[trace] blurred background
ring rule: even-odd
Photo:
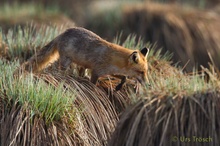
[[[93,31],[108,41],[112,41],[115,37],[120,35],[121,39],[121,43],[128,36],[132,34],[137,36],[137,41],[141,38],[147,43],[156,44],[156,49],[162,49],[163,54],[168,51],[173,54],[173,62],[174,64],[178,62],[187,72],[191,72],[195,66],[199,69],[200,65],[208,67],[210,62],[220,69],[220,0],[0,0],[0,27],[5,34],[11,28],[16,28],[16,26],[34,25],[37,27],[41,27],[41,25],[52,26],[62,26],[64,29],[75,26],[81,26]]]

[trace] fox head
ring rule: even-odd
[[[135,78],[142,84],[148,82],[149,82],[147,75],[148,69],[147,56],[149,52],[149,49],[145,47],[144,49],[143,47],[143,49],[139,51],[139,50],[134,51],[129,57],[129,73],[128,73],[130,77],[134,77]]]

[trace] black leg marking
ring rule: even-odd
[[[120,82],[116,87],[116,91],[120,90],[123,86],[125,83],[127,79],[126,75],[125,77],[124,75],[121,80],[121,84]]]

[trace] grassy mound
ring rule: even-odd
[[[212,146],[216,146],[220,144],[220,139],[219,141],[220,133],[219,129],[220,125],[219,113],[220,105],[220,94],[219,90],[217,91],[209,91],[198,93],[188,96],[181,96],[157,95],[150,99],[144,99],[139,101],[129,108],[123,114],[120,120],[109,144],[109,145],[113,146],[130,145],[164,145],[168,146],[175,145],[198,146],[203,146],[207,145]]]

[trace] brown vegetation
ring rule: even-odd
[[[159,95],[149,98],[143,99],[127,109],[122,115],[114,133],[108,145],[111,146],[134,145],[139,145],[143,146],[152,145],[161,145],[172,146],[177,145],[190,146],[188,145],[197,146],[206,146],[207,144],[210,146],[218,146],[220,143],[219,137],[220,133],[219,129],[220,125],[220,115],[218,111],[220,110],[220,95],[219,91],[210,91],[202,93],[197,93],[191,96],[182,96],[170,97],[167,95]],[[204,142],[200,142],[194,138],[209,138]]]
[[[213,60],[215,65],[220,68],[220,28],[220,16],[213,12],[204,11],[184,8],[174,5],[162,5],[158,4],[146,3],[145,5],[133,6],[126,7],[124,11],[123,19],[123,23],[127,32],[136,33],[144,38],[144,39],[153,43],[157,43],[158,47],[163,47],[165,52],[167,50],[174,53],[173,57],[176,62],[180,61],[181,65],[187,64],[186,69],[188,71],[192,71],[193,67],[202,65],[207,67],[209,62],[211,62],[210,55]]]
[[[75,77],[70,74],[65,76],[61,74],[56,69],[51,70],[52,66],[43,73],[34,75],[36,80],[42,79],[49,85],[53,85],[55,88],[61,84],[63,84],[65,90],[71,90],[76,99],[74,101],[71,107],[73,111],[71,114],[75,114],[73,119],[71,119],[69,113],[65,113],[65,116],[58,120],[48,123],[40,116],[32,111],[29,110],[28,105],[21,105],[19,101],[15,102],[13,100],[7,101],[10,97],[0,92],[1,104],[0,102],[1,110],[0,115],[2,120],[0,129],[1,133],[0,132],[1,145],[71,145],[81,145],[85,146],[96,145],[106,145],[109,138],[115,127],[118,120],[118,114],[116,109],[122,109],[127,102],[129,102],[129,97],[121,92],[117,92],[110,88],[107,90],[113,94],[111,95],[101,88],[99,88],[94,85],[88,80],[79,77]],[[120,101],[116,105],[114,101]],[[111,104],[109,98],[113,99]],[[20,78],[24,78],[23,74]]]

